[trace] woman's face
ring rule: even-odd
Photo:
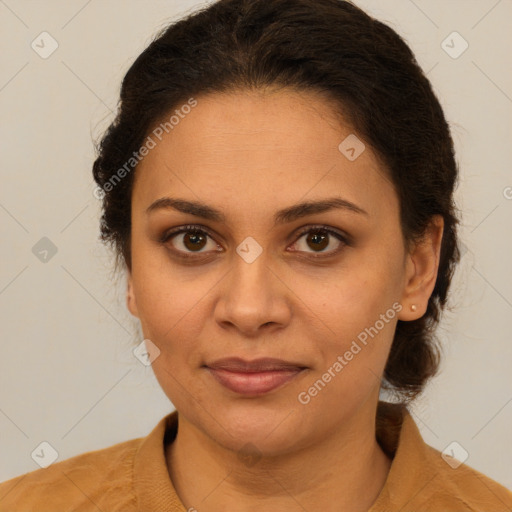
[[[381,379],[398,319],[409,320],[419,317],[432,290],[419,285],[418,268],[429,271],[428,265],[419,265],[405,252],[399,220],[399,202],[393,187],[371,149],[357,140],[349,126],[335,121],[330,103],[315,94],[279,91],[269,94],[243,92],[196,97],[197,103],[168,133],[153,138],[156,144],[138,166],[132,197],[132,265],[129,282],[128,307],[140,319],[143,333],[161,352],[152,365],[160,385],[185,421],[224,447],[237,450],[249,442],[262,453],[275,454],[317,443],[363,410],[374,411]],[[305,369],[263,375],[232,375],[230,389],[215,378],[230,373],[211,371],[207,366],[227,356],[252,361],[261,358],[276,358]],[[171,207],[163,198],[202,204],[204,209],[195,215]],[[338,208],[294,208],[300,203],[313,203],[338,200]],[[289,379],[270,391],[263,389],[275,374]],[[164,239],[169,230],[189,225],[183,232]],[[417,313],[410,313],[411,302],[419,305]],[[205,215],[215,209],[217,217]]]

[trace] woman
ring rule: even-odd
[[[390,29],[349,3],[336,0],[221,0],[166,29],[137,59],[123,81],[119,114],[100,142],[93,171],[103,203],[102,238],[113,246],[128,276],[127,308],[139,319],[145,338],[146,358],[176,411],[163,418],[148,436],[71,458],[0,484],[0,510],[207,511],[342,511],[511,511],[512,494],[493,480],[425,445],[407,407],[436,372],[440,360],[434,332],[447,299],[451,278],[459,256],[453,191],[458,177],[451,136],[439,103],[407,45]],[[379,401],[381,389],[392,395],[394,403]]]

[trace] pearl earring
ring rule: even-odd
[[[417,306],[416,304],[412,304],[410,307],[410,308],[412,311],[416,311],[417,310]]]

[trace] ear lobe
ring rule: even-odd
[[[404,306],[398,316],[398,320],[411,321],[420,318],[425,314],[429,299],[434,289],[437,277],[444,226],[444,221],[443,217],[439,215],[435,215],[432,219],[430,224],[423,238],[415,244],[409,253],[406,257],[406,266],[404,286],[401,303]],[[411,305],[416,305],[415,311],[411,310]]]
[[[133,282],[131,274],[130,273],[128,277],[127,292],[127,307],[131,314],[136,317],[138,318],[138,312],[135,295],[133,287]]]

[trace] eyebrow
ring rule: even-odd
[[[349,201],[339,197],[333,197],[322,200],[302,202],[278,211],[274,217],[274,225],[288,223],[307,216],[336,209],[364,215],[370,215],[364,209]],[[167,197],[163,197],[153,202],[146,210],[147,214],[160,209],[172,209],[209,220],[224,223],[226,222],[226,217],[222,212],[202,202]]]

